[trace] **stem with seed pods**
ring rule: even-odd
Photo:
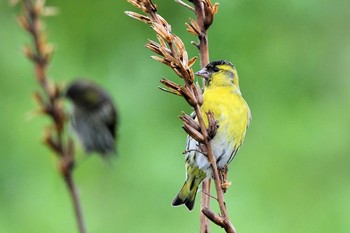
[[[65,137],[64,130],[67,117],[62,104],[61,97],[63,93],[62,89],[47,77],[47,68],[53,53],[53,47],[47,43],[41,19],[47,9],[45,6],[45,1],[39,0],[22,0],[23,8],[22,13],[18,18],[19,24],[31,35],[33,45],[24,47],[24,52],[27,58],[33,62],[35,69],[36,79],[42,91],[43,92],[35,91],[34,97],[40,108],[39,112],[50,118],[52,122],[50,126],[45,129],[44,143],[55,153],[60,162],[60,172],[66,184],[71,197],[79,230],[80,233],[87,233],[83,219],[80,202],[75,183],[73,179],[74,161],[74,146],[71,138]]]
[[[199,40],[199,44],[194,43],[198,49],[200,54],[200,60],[202,68],[206,66],[209,62],[209,49],[207,35],[207,29],[209,27],[204,27],[204,22],[205,14],[203,9],[204,5],[198,1],[193,1],[194,6],[195,7],[191,9],[196,13],[197,22],[191,19],[191,23],[187,24],[188,28],[188,31],[197,36]],[[206,179],[202,182],[201,205],[201,210],[205,209],[210,209],[210,195],[211,179]],[[200,233],[210,233],[210,225],[208,219],[202,211],[201,211],[200,216]],[[180,0],[179,3],[184,5],[184,3]],[[202,79],[202,83],[204,86],[204,79]]]
[[[171,32],[171,27],[166,20],[157,13],[157,6],[150,0],[126,0],[147,14],[144,15],[129,11],[124,12],[129,16],[150,25],[152,29],[156,32],[158,42],[150,40],[145,46],[160,56],[152,56],[152,58],[170,67],[184,82],[183,86],[169,80],[162,78],[161,82],[166,88],[161,89],[173,94],[181,96],[194,108],[198,121],[191,121],[189,116],[184,113],[180,118],[183,120],[183,127],[186,132],[200,144],[204,145],[206,154],[213,170],[215,185],[217,194],[217,198],[221,214],[220,216],[213,213],[209,208],[209,193],[210,189],[208,183],[204,184],[207,197],[202,203],[202,212],[205,216],[216,224],[224,228],[226,232],[235,233],[235,230],[228,217],[224,196],[214,154],[213,153],[210,144],[210,136],[214,136],[217,125],[212,112],[207,113],[208,121],[208,129],[205,125],[200,107],[203,102],[202,94],[199,85],[194,82],[194,73],[191,67],[197,58],[188,59],[188,55],[183,42],[178,36]],[[207,35],[207,30],[212,23],[215,14],[218,8],[218,4],[211,5],[210,0],[189,0],[193,3],[194,7],[188,5],[180,0],[177,0],[178,3],[194,11],[197,17],[197,21],[191,19],[187,30],[199,38],[199,44],[194,43],[200,51],[202,67],[209,63],[209,59]],[[201,233],[205,232],[209,232],[209,225],[203,215],[201,221]]]
[[[205,233],[209,232],[209,225],[207,218],[223,228],[225,228],[226,232],[235,232],[235,229],[229,220],[227,211],[224,199],[224,193],[221,184],[220,178],[216,164],[215,158],[211,150],[209,150],[207,156],[212,168],[214,175],[215,186],[217,194],[217,199],[221,212],[221,216],[218,216],[211,212],[209,207],[210,201],[210,180],[205,180],[202,186],[203,190],[201,198],[201,207],[202,211],[200,220],[201,224],[200,232]],[[210,0],[190,0],[194,6],[193,10],[194,10],[196,17],[196,21],[191,19],[189,24],[187,24],[188,28],[188,31],[198,37],[199,43],[194,43],[199,50],[200,55],[201,67],[203,67],[209,63],[209,51],[207,33],[208,28],[210,27],[214,19],[214,16],[217,12],[219,3],[211,4]],[[205,144],[208,150],[210,146],[209,141],[205,141]],[[208,218],[203,217],[205,216]]]

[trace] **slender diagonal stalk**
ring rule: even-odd
[[[209,233],[210,231],[210,227],[209,220],[204,214],[202,211],[203,209],[208,208],[209,210],[210,206],[210,188],[211,184],[210,179],[205,179],[202,183],[201,203],[200,212],[200,233]]]
[[[199,49],[200,57],[200,63],[202,68],[206,66],[209,62],[210,61],[209,56],[209,48],[207,35],[207,31],[208,30],[203,27],[201,27],[201,31],[199,35],[198,34],[199,43],[197,47]],[[210,209],[210,188],[211,180],[209,179],[205,179],[202,184],[201,205],[201,209],[202,210],[206,208]],[[205,216],[203,212],[201,211],[200,213],[200,233],[209,233],[210,231],[210,226],[209,219]],[[197,21],[198,22],[203,22],[203,18],[204,18],[202,7],[202,3],[195,3],[194,11],[196,15]],[[204,79],[202,79],[202,83],[204,86]],[[198,23],[199,26],[204,24],[202,23]]]
[[[72,139],[65,136],[66,114],[64,110],[61,98],[63,94],[59,86],[49,79],[47,73],[47,68],[53,53],[53,47],[47,43],[42,24],[41,18],[45,11],[45,1],[41,0],[22,0],[23,8],[22,13],[18,18],[20,25],[28,32],[32,39],[32,46],[25,46],[24,51],[27,58],[33,62],[37,82],[41,90],[34,93],[34,97],[38,104],[40,113],[51,119],[51,124],[45,130],[44,142],[49,149],[51,149],[59,160],[60,166],[60,173],[66,184],[71,197],[78,227],[80,233],[86,233],[86,229],[84,223],[77,189],[73,179],[74,161],[74,147]]]
[[[86,233],[86,229],[83,216],[82,214],[79,196],[78,191],[75,184],[74,180],[72,176],[72,173],[70,173],[65,176],[65,181],[68,187],[68,188],[72,201],[74,207],[75,215],[77,222],[77,223],[79,230],[80,233]]]

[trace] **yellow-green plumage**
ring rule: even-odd
[[[242,96],[239,87],[238,75],[232,64],[226,61],[216,61],[209,64],[203,69],[196,73],[206,79],[206,83],[203,95],[204,100],[200,110],[204,117],[206,112],[213,111],[215,118],[218,122],[219,127],[215,136],[210,142],[214,155],[216,159],[218,168],[224,168],[226,164],[229,164],[234,157],[243,141],[248,126],[250,122],[251,116],[249,108]],[[185,204],[189,210],[193,209],[196,193],[199,185],[206,177],[213,178],[211,166],[205,155],[199,152],[198,142],[188,136],[187,141],[186,168],[187,178],[182,188],[179,193],[175,198],[173,202],[174,206]],[[204,118],[206,126],[208,124],[207,119]]]
[[[174,207],[175,206],[185,204],[188,209],[192,210],[194,206],[195,199],[197,191],[199,185],[206,176],[206,173],[200,169],[196,166],[190,166],[190,163],[186,163],[186,167],[187,177],[186,181],[183,186],[181,190],[176,197],[173,202]]]

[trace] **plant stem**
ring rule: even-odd
[[[220,226],[225,228],[226,232],[235,233],[235,230],[232,224],[230,223],[225,203],[223,189],[222,191],[221,185],[220,178],[217,167],[215,157],[211,148],[206,129],[203,119],[202,115],[197,113],[201,111],[199,109],[195,109],[202,133],[205,139],[204,143],[207,149],[207,156],[212,168],[213,172],[218,204],[219,204],[221,215],[224,224]],[[206,16],[205,11],[204,1],[198,0],[193,0],[192,2],[194,6],[197,22],[201,30],[198,36],[199,44],[198,48],[200,53],[200,59],[202,68],[209,63],[209,51],[207,35],[207,27],[210,27],[205,25],[205,20]],[[204,208],[208,212],[210,211],[209,207],[210,201],[210,182],[206,179],[202,185],[203,191],[207,194],[202,194],[201,204],[200,229],[200,233],[209,233],[209,223],[208,216],[203,212]],[[214,221],[217,225],[219,223]],[[211,22],[213,19],[211,17]]]
[[[86,229],[82,213],[79,198],[78,192],[71,172],[64,177],[65,179],[66,184],[69,191],[70,195],[73,205],[76,219],[79,230],[80,233],[85,233],[87,232]]]
[[[205,179],[202,184],[202,185],[201,204],[200,209],[209,208],[210,206],[210,183],[211,185],[210,179]],[[200,213],[200,233],[209,233],[210,231],[210,223],[208,218],[204,215],[202,211]]]
[[[203,33],[202,31],[199,37],[199,44],[200,60],[201,66],[202,68],[206,66],[209,62],[209,53],[207,36],[207,32],[206,29]],[[210,206],[210,183],[211,183],[210,179],[205,179],[202,184],[201,206],[201,210],[205,208],[209,208]],[[200,233],[209,233],[210,231],[210,223],[207,217],[201,211],[200,214]],[[204,86],[204,79],[202,79],[202,83]],[[197,13],[197,7],[196,9],[195,7],[196,11]]]
[[[202,8],[197,6],[199,6],[199,4],[195,4],[195,12],[197,20],[197,24],[198,22],[201,29],[201,34],[198,36],[199,40],[199,45],[198,47],[200,55],[200,63],[202,68],[206,66],[209,62],[209,51],[207,35],[207,31],[204,27],[202,23],[199,23],[203,21],[203,17],[204,17]],[[205,179],[202,184],[201,206],[201,210],[207,207],[209,210],[210,206],[210,183],[211,183],[210,179]],[[205,216],[203,212],[201,211],[200,214],[200,233],[209,233],[210,231],[210,223],[209,219]],[[202,83],[204,87],[204,79],[202,79]]]
[[[46,37],[44,35],[44,31],[41,20],[45,6],[45,2],[40,0],[23,0],[23,10],[22,15],[18,18],[21,26],[31,35],[33,44],[32,47],[27,46],[25,50],[25,54],[29,60],[33,62],[35,71],[36,79],[43,91],[42,93],[36,92],[34,94],[42,113],[51,119],[51,125],[46,129],[45,133],[44,142],[55,154],[59,158],[61,167],[61,176],[65,181],[72,200],[76,218],[80,233],[86,233],[86,229],[84,223],[78,194],[76,186],[73,179],[74,157],[74,148],[73,141],[69,138],[64,138],[64,130],[67,118],[63,107],[60,103],[60,97],[62,94],[60,88],[47,77],[47,69],[52,53],[49,45],[46,41]]]

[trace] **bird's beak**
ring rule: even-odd
[[[210,75],[207,69],[205,68],[202,69],[195,73],[195,75],[197,75],[204,78],[204,79],[208,80],[210,76]]]

